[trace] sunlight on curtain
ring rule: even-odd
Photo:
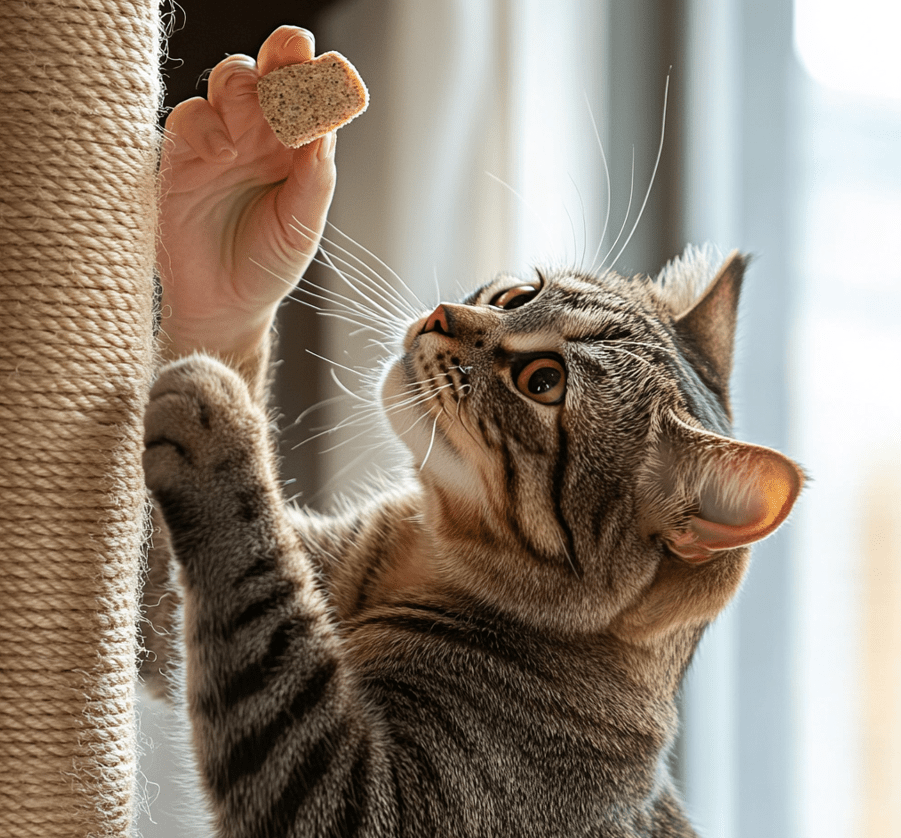
[[[359,131],[341,132],[338,151],[339,183],[331,220],[377,254],[410,286],[425,306],[456,298],[504,271],[526,274],[541,260],[591,263],[600,237],[604,201],[602,163],[588,109],[601,110],[596,55],[603,33],[603,4],[580,0],[549,9],[537,0],[483,3],[464,0],[425,0],[415,3],[394,0],[385,3],[347,2],[332,19],[329,34],[345,47],[369,85],[372,102]],[[371,438],[329,451],[324,472],[354,479],[373,464]],[[336,325],[324,354],[342,363],[372,354],[364,337],[356,340]],[[384,452],[381,464],[396,455]],[[332,422],[345,415],[335,410]],[[553,50],[566,47],[558,59]]]
[[[799,746],[797,769],[800,793],[798,838],[878,838],[901,835],[901,479],[901,407],[897,361],[901,354],[901,62],[897,45],[901,9],[896,2],[827,3],[796,0],[796,48],[808,75],[799,91],[797,233],[795,260],[803,297],[794,340],[794,394],[798,450],[815,479],[798,519],[799,565],[796,657]]]
[[[825,87],[858,96],[898,99],[901,95],[901,52],[898,48],[898,37],[901,30],[901,5],[895,0],[855,0],[854,4],[843,0],[795,0],[795,43],[799,59],[812,78]]]

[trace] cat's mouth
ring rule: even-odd
[[[458,450],[466,434],[463,404],[472,391],[472,368],[457,341],[451,339],[443,329],[451,327],[449,323],[427,324],[425,319],[410,327],[409,331],[413,338],[410,349],[392,364],[383,381],[381,392],[383,411],[396,435],[412,453],[420,468],[430,459],[435,463],[439,458],[439,451],[458,457],[464,452]]]

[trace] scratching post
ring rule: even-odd
[[[135,759],[133,700],[138,567],[143,531],[144,488],[141,467],[141,419],[150,373],[158,95],[158,3],[154,0],[0,0],[0,835],[8,837],[121,836],[130,833]]]

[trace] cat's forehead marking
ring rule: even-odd
[[[542,329],[537,331],[516,333],[505,336],[502,341],[501,346],[504,351],[511,354],[551,351],[560,348],[562,341],[560,332],[547,329]]]

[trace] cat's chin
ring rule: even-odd
[[[417,475],[427,474],[447,492],[461,500],[465,498],[479,502],[485,491],[470,465],[448,440],[441,428],[440,417],[436,416],[437,403],[431,399],[428,403],[410,399],[411,384],[402,359],[397,359],[387,369],[382,379],[379,393],[384,413],[395,435],[411,453],[414,470]]]
[[[419,399],[414,398],[415,391],[405,371],[403,359],[397,359],[388,368],[382,379],[379,394],[384,414],[391,428],[397,437],[412,454],[414,465],[418,470],[427,459],[431,460],[433,456],[440,456],[440,449],[447,445],[427,406]]]

